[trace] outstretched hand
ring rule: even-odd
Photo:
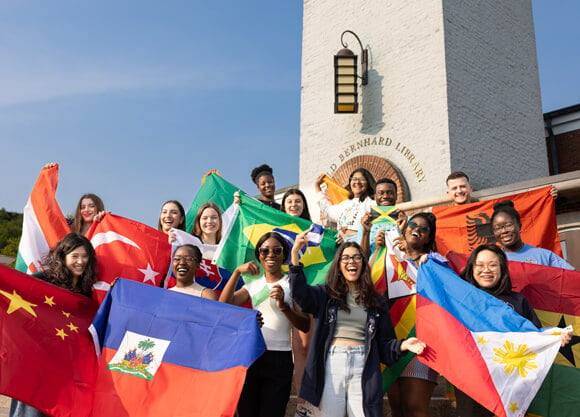
[[[401,351],[410,351],[418,355],[421,355],[426,347],[426,344],[417,338],[415,337],[410,337],[402,342],[401,347]]]

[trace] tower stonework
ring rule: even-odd
[[[406,198],[416,200],[443,195],[445,189],[445,179],[450,172],[458,170],[467,172],[474,188],[488,188],[548,175],[531,3],[527,0],[517,0],[484,2],[452,0],[355,0],[348,2],[325,0],[305,0],[303,23],[300,160],[300,186],[314,202],[313,183],[320,172],[333,176],[350,160],[365,161],[365,156],[380,157],[388,167],[399,173],[406,188]],[[355,32],[369,52],[369,84],[359,87],[359,112],[355,114],[334,114],[333,57],[341,47],[340,38],[345,29]],[[361,50],[355,38],[346,33],[344,40],[360,60]]]

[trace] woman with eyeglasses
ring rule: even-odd
[[[176,285],[169,290],[191,295],[213,300],[218,300],[217,294],[214,291],[195,282],[195,274],[202,260],[202,254],[198,247],[191,244],[185,244],[176,248],[172,258],[172,270],[176,280]]]
[[[264,271],[262,276],[245,284],[242,288],[234,292],[235,286],[241,274],[259,275],[260,270],[255,261],[251,261],[236,268],[220,296],[220,301],[240,306],[251,300],[254,309],[260,311],[263,319],[262,332],[268,350],[248,369],[245,382],[238,404],[238,417],[283,417],[290,394],[293,368],[290,334],[292,325],[304,332],[308,331],[310,323],[308,316],[300,311],[293,303],[288,277],[281,269],[290,251],[286,239],[276,232],[269,232],[260,237],[255,247],[255,256]]]
[[[315,328],[299,395],[319,408],[316,415],[326,417],[347,416],[368,417],[382,416],[383,402],[382,377],[380,363],[392,364],[407,350],[421,355],[426,345],[414,336],[403,341],[396,339],[393,327],[385,300],[377,294],[371,279],[369,265],[359,245],[354,242],[345,242],[339,247],[328,272],[325,284],[313,286],[308,284],[300,259],[300,251],[308,242],[307,231],[297,236],[291,252],[290,281],[294,299],[304,312],[314,314]]]
[[[388,398],[393,417],[428,416],[431,395],[437,382],[438,373],[422,363],[415,356],[403,370],[399,377],[388,390]],[[405,255],[406,260],[418,267],[420,263],[425,261],[429,254],[445,259],[440,255],[436,253],[436,216],[431,213],[417,213],[411,217],[403,228],[401,237],[394,242]],[[384,245],[384,241],[376,243]]]
[[[521,236],[521,221],[519,213],[515,208],[513,202],[509,200],[497,202],[494,206],[494,211],[491,218],[491,224],[493,233],[496,240],[502,247],[506,255],[508,260],[542,265],[574,270],[575,268],[550,250],[531,246],[523,242]]]
[[[315,182],[315,189],[319,196],[319,205],[320,209],[326,218],[331,221],[336,223],[339,234],[343,241],[355,241],[357,238],[357,233],[361,225],[361,220],[365,213],[369,212],[371,206],[376,205],[374,200],[375,186],[375,179],[369,171],[363,168],[359,168],[350,173],[349,182],[345,188],[349,191],[349,198],[334,206],[322,191],[321,186],[323,182],[324,174],[320,175]]]
[[[472,252],[462,273],[462,278],[471,284],[504,302],[516,312],[533,323],[536,327],[540,328],[541,324],[534,310],[524,295],[513,291],[506,255],[500,248],[492,244],[479,246]],[[489,411],[463,392],[455,388],[455,392],[457,404],[457,416],[462,417],[492,417],[493,413]],[[561,334],[562,346],[570,342],[572,333],[564,330]]]

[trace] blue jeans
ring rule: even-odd
[[[365,360],[365,346],[361,345],[354,346],[330,346],[326,360],[325,380],[323,392],[319,408],[317,415],[321,417],[329,417],[344,416],[346,412],[349,417],[364,417],[362,387],[362,376]]]

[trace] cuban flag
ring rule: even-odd
[[[416,321],[417,337],[426,343],[427,349],[419,360],[439,372],[450,382],[499,417],[523,417],[549,370],[560,348],[560,328],[551,328],[540,330],[502,301],[480,290],[458,277],[449,267],[430,257],[428,261],[420,266],[418,276]]]
[[[267,349],[258,325],[255,311],[163,289],[120,278],[108,294],[96,315],[90,329],[100,354],[99,369],[95,387],[93,417],[128,416],[152,417],[163,416],[233,416],[244,381],[247,368]]]

